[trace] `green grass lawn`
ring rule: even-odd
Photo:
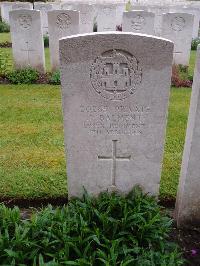
[[[0,85],[0,185],[0,197],[53,197],[66,195],[66,168],[64,154],[63,125],[61,111],[61,99],[59,86],[43,85]],[[185,135],[191,90],[187,88],[172,88],[171,91],[164,158],[160,192],[161,197],[171,197],[175,198],[180,171]],[[189,70],[191,74],[194,68],[196,52],[191,51],[191,62]],[[49,53],[49,49],[45,49],[47,67],[50,71]],[[3,52],[7,52],[12,59],[11,49],[2,48]]]
[[[10,70],[14,69],[13,66],[13,60],[12,49],[10,48],[0,48],[0,52],[4,54],[4,55],[8,55],[8,63],[9,67],[6,68]],[[49,72],[51,71],[50,59],[49,48],[45,48],[45,59],[46,71]]]
[[[11,38],[10,33],[0,33],[0,43],[9,42],[11,42]]]
[[[169,107],[168,119],[166,135],[166,140],[164,157],[163,164],[161,183],[160,190],[160,195],[163,199],[163,197],[175,197],[177,188],[180,171],[183,150],[185,139],[186,128],[187,124],[187,120],[189,108],[191,89],[185,88],[172,88],[171,91]]]
[[[189,74],[193,75],[194,68],[195,64],[196,55],[196,51],[191,51],[190,62],[189,70]]]
[[[53,197],[66,195],[66,169],[64,153],[63,126],[61,111],[61,99],[59,86],[39,85],[7,85],[5,86],[1,85],[0,88],[0,178],[0,196],[23,197]],[[162,197],[175,197],[179,175],[185,134],[191,89],[181,88],[172,88],[171,93],[169,111],[169,117],[167,129],[167,135],[161,186],[160,192]]]
[[[17,85],[13,86],[7,85],[5,86],[1,85],[0,88],[0,175],[0,196],[25,197],[60,196],[66,194],[66,168],[64,156],[63,131],[63,125],[61,115],[61,99],[59,86],[32,85],[28,86]]]

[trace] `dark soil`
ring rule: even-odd
[[[25,209],[32,208],[38,208],[48,206],[46,205],[50,204],[54,206],[61,206],[68,203],[68,198],[64,196],[63,197],[47,198],[35,198],[31,199],[17,198],[10,198],[8,197],[0,198],[0,203],[2,203],[6,205],[8,207],[18,206],[18,207],[23,209],[24,207]]]
[[[51,86],[50,79],[50,73],[47,73],[43,74],[39,74],[39,77],[36,82],[32,83],[35,84],[50,84]],[[6,77],[0,76],[0,84],[11,84],[10,82]]]
[[[37,79],[36,84],[49,84],[50,77],[49,73],[44,73],[46,74],[39,74],[39,78]]]
[[[174,226],[174,227],[171,233],[171,237],[170,240],[177,242],[181,249],[184,257],[186,260],[186,266],[200,266],[200,228],[198,229],[186,229],[182,230],[178,229]]]
[[[12,43],[7,41],[6,42],[0,43],[0,48],[11,48],[12,47]]]
[[[4,77],[0,76],[0,84],[9,84],[10,83],[8,79]]]

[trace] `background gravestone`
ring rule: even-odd
[[[174,42],[174,63],[176,64],[180,64],[188,66],[189,64],[190,55],[192,38],[193,23],[194,17],[192,14],[182,13],[166,13],[168,14],[163,14],[162,31],[161,36]]]
[[[97,25],[97,30],[98,32],[107,31],[111,31],[116,30],[117,22],[117,20],[116,15],[117,17],[116,9],[116,5],[99,5],[98,8]]]
[[[122,192],[129,192],[135,184],[140,184],[145,191],[154,194],[158,194],[163,150],[171,74],[171,70],[173,51],[173,45],[170,41],[143,35],[137,35],[129,33],[100,33],[70,37],[60,40],[61,75],[65,138],[67,160],[68,196],[81,196],[84,186],[88,192],[97,195],[100,191],[111,190],[118,190]]]
[[[37,3],[37,1],[34,5],[34,9],[37,10],[41,11],[42,28],[43,35],[48,35],[48,23],[47,12],[53,10],[53,5],[44,3]]]
[[[13,3],[12,8],[12,10],[25,9],[33,9],[33,5],[31,3],[25,2],[27,3],[23,2],[21,3]]]
[[[116,23],[117,25],[121,25],[122,23],[123,12],[125,12],[126,8],[126,4],[124,3],[119,3],[117,4],[116,5]]]
[[[162,19],[163,12],[164,13],[168,13],[169,11],[169,5],[151,5],[149,6],[148,7],[148,11],[153,12],[155,15],[154,29],[156,37],[157,36],[161,36]]]
[[[59,39],[65,36],[73,35],[79,33],[79,13],[78,11],[68,10],[54,10],[48,12],[49,37],[49,42],[50,54],[52,70],[60,69],[59,68]]]
[[[62,4],[61,5],[61,9],[66,10],[77,10],[77,5],[73,2],[67,2]]]
[[[176,203],[176,215],[177,223],[179,227],[186,227],[192,225],[199,226],[200,220],[200,166],[199,162],[200,154],[200,46],[198,46],[197,57],[193,84],[192,88],[192,92],[188,122],[182,164]]]
[[[180,5],[174,5],[170,7],[170,12],[179,13],[185,13],[194,15],[194,22],[193,26],[192,35],[193,38],[197,38],[199,33],[199,29],[200,15],[200,8],[198,8],[187,6],[182,5],[178,4]]]
[[[44,72],[45,67],[44,60],[44,50],[42,34],[41,22],[40,11],[32,10],[27,10],[21,9],[23,10],[14,10],[10,12],[10,24],[12,45],[12,49],[15,67],[16,69],[22,68],[31,67],[36,69],[41,72]]]
[[[9,13],[12,9],[13,2],[9,3],[8,2],[6,3],[1,4],[1,13],[2,21],[7,22],[5,23],[10,24],[9,19]]]
[[[155,17],[154,13],[145,11],[139,11],[134,10],[136,11],[124,12],[123,17],[123,21],[122,30],[125,31],[129,32],[142,33],[147,34],[154,35],[154,21]]]
[[[89,33],[93,32],[94,21],[95,11],[94,7],[93,5],[85,4],[78,4],[77,6],[77,10],[80,11],[80,33]]]

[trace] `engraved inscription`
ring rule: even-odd
[[[90,13],[86,12],[81,12],[80,21],[81,19],[81,24],[88,24],[88,14]]]
[[[30,65],[30,52],[36,51],[33,49],[29,48],[29,42],[27,41],[24,43],[26,44],[26,48],[25,49],[21,49],[21,51],[26,52],[28,65]]]
[[[171,28],[175,31],[182,31],[184,28],[186,23],[184,18],[182,17],[175,17],[174,19],[173,17],[171,24]]]
[[[103,13],[107,16],[109,16],[111,14],[112,10],[112,9],[108,7],[104,7],[106,8],[103,8]]]
[[[139,31],[143,29],[145,24],[145,18],[141,15],[137,15],[136,17],[131,20],[131,26],[134,30]]]
[[[114,107],[108,106],[95,106],[97,105],[90,106],[80,105],[80,109],[82,120],[82,126],[87,130],[88,134],[95,135],[142,135],[143,133],[150,110],[149,106],[130,106],[118,105]]]
[[[64,13],[62,13],[58,15],[57,18],[56,23],[57,27],[61,29],[62,30],[63,30],[69,27],[71,23],[71,18],[68,14]]]
[[[111,179],[111,189],[115,189],[116,187],[116,165],[117,161],[130,161],[131,157],[131,155],[125,156],[117,156],[117,140],[112,140],[112,155],[110,156],[99,156],[98,154],[98,159],[101,160],[108,160],[112,161]]]
[[[31,15],[19,15],[18,20],[19,26],[23,29],[29,29],[31,27],[32,23],[32,19]]]
[[[104,53],[100,56],[97,57],[91,67],[90,72],[90,77],[92,85],[96,92],[103,97],[109,100],[114,101],[121,101],[133,94],[137,89],[142,80],[142,70],[136,57],[127,52],[119,50],[112,50]]]

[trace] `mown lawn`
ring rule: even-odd
[[[64,153],[63,128],[61,109],[60,86],[44,85],[0,85],[0,188],[0,197],[14,197],[18,198],[25,197],[53,197],[66,195],[67,191],[66,186],[66,168]],[[175,198],[180,170],[185,135],[191,90],[187,88],[172,88],[171,91],[164,158],[160,192],[160,197],[171,197]],[[189,70],[192,75],[193,71],[196,52],[191,51],[191,62]],[[48,70],[50,70],[49,55],[49,49],[45,49]],[[12,60],[12,56],[11,49],[2,48],[1,51],[9,54],[10,60]]]
[[[11,38],[10,33],[0,33],[0,43],[9,42],[11,42]]]
[[[7,57],[7,61],[8,65],[7,69],[10,70],[14,69],[13,64],[13,60],[12,49],[10,48],[0,48],[0,53],[1,53]],[[50,59],[49,48],[45,48],[45,59],[46,71],[49,72],[51,71]]]
[[[59,86],[42,85],[7,85],[5,86],[1,85],[0,88],[0,183],[0,196],[23,197],[53,197],[66,195],[66,168],[64,153],[63,126],[62,119],[60,90]],[[191,89],[181,88],[172,88],[171,93],[169,111],[169,115],[162,179],[160,192],[162,197],[175,197],[179,175],[181,161],[185,134]]]
[[[0,88],[0,175],[0,196],[23,197],[59,196],[66,194],[66,175],[63,138],[63,127],[61,115],[61,103],[60,90],[59,86],[31,85],[19,85],[15,86],[7,85],[5,86],[1,85]]]
[[[171,91],[169,107],[167,128],[166,135],[166,140],[164,157],[163,164],[161,183],[160,190],[160,195],[163,199],[163,197],[175,197],[176,195],[177,188],[180,171],[183,149],[184,145],[188,114],[190,101],[191,89],[185,88],[172,88]]]

